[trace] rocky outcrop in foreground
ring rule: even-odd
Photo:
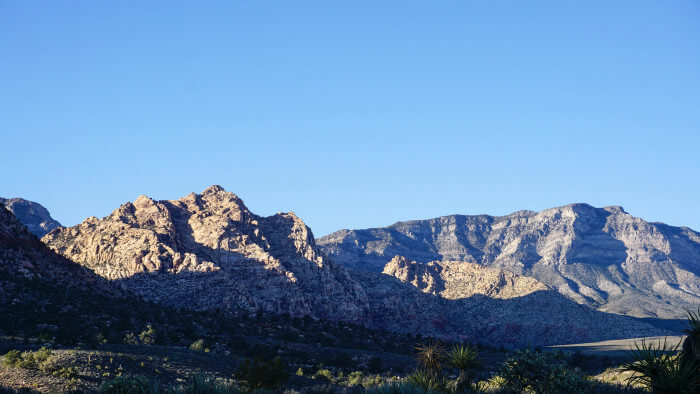
[[[200,194],[193,193],[178,200],[156,201],[144,196],[123,205],[103,219],[89,218],[76,227],[56,229],[42,239],[53,250],[109,279],[128,292],[165,305],[196,310],[220,310],[284,314],[358,323],[374,328],[514,345],[567,343],[638,336],[657,335],[663,332],[625,317],[608,315],[574,303],[533,279],[475,265],[451,266],[433,265],[430,272],[417,274],[422,265],[400,259],[385,267],[385,273],[349,270],[330,261],[320,253],[310,230],[292,213],[280,213],[266,218],[251,213],[237,196],[213,185]],[[424,280],[433,283],[434,287],[417,285]]]
[[[455,215],[426,220],[400,222],[388,227],[362,230],[342,230],[319,239],[318,243],[322,250],[336,262],[353,269],[380,272],[394,256],[399,255],[420,263],[435,261],[461,261],[507,270],[516,274],[529,276],[577,302],[603,311],[640,317],[684,318],[684,307],[700,306],[700,234],[690,229],[646,222],[627,213],[620,207],[595,208],[585,204],[573,204],[540,212],[522,211],[499,217],[485,215],[473,216]]]
[[[60,223],[52,218],[48,210],[40,204],[35,202],[26,200],[19,198],[12,198],[10,199],[0,198],[0,205],[5,205],[21,223],[31,232],[40,238],[55,228],[61,227]]]

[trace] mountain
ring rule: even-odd
[[[268,217],[254,215],[236,195],[213,185],[199,194],[192,193],[177,200],[156,201],[144,196],[123,205],[103,219],[89,218],[78,226],[56,229],[41,239],[53,250],[110,280],[129,293],[166,306],[192,310],[261,312],[357,323],[368,327],[396,332],[428,335],[514,345],[567,343],[639,336],[659,335],[665,332],[625,317],[605,314],[577,304],[534,280],[498,270],[472,265],[459,272],[463,282],[475,281],[469,296],[451,297],[447,294],[425,292],[394,273],[403,268],[387,266],[386,273],[357,271],[338,265],[320,253],[310,229],[292,213],[281,213]],[[542,313],[556,312],[556,316],[541,319]]]
[[[114,280],[123,288],[148,300],[193,310],[228,309],[241,309],[251,312],[261,311],[296,316],[312,315],[331,320],[362,321],[367,310],[367,298],[360,284],[352,280],[345,269],[329,262],[317,251],[312,233],[294,213],[281,213],[268,217],[260,217],[250,212],[240,198],[218,186],[212,186],[199,195],[192,193],[175,201],[155,201],[145,196],[138,197],[135,201],[124,204],[102,220],[92,217],[74,227],[57,229],[44,236],[43,241],[57,252],[108,279]]]
[[[38,279],[49,282],[56,286],[90,289],[96,286],[105,291],[109,287],[106,282],[80,265],[75,263],[52,252],[32,233],[5,207],[0,206],[0,268],[3,273],[2,277],[5,281],[0,292],[0,299],[11,294],[6,284],[9,277],[17,278]]]
[[[511,272],[499,269],[481,266],[477,264],[465,262],[438,262],[418,263],[401,256],[396,256],[383,268],[383,273],[397,278],[404,283],[409,283],[425,293],[436,295],[446,299],[457,299],[468,298],[478,294],[484,295],[496,299],[509,299],[525,296],[540,291],[549,291],[550,289],[536,279],[515,274]]]
[[[81,341],[94,334],[97,326],[110,324],[104,317],[112,299],[118,305],[123,304],[123,293],[107,281],[84,267],[52,252],[7,209],[0,204],[0,317],[0,335],[32,335],[47,338],[73,338]],[[134,308],[128,308],[132,313]]]
[[[683,308],[700,305],[700,234],[688,228],[648,222],[630,215],[620,207],[596,208],[586,204],[572,204],[539,212],[523,211],[500,217],[484,215],[471,216],[455,215],[425,220],[402,222],[386,227],[361,230],[342,230],[319,239],[318,244],[325,254],[340,264],[353,269],[381,272],[389,261],[397,255],[422,263],[434,261],[463,261],[507,270],[520,275],[530,276],[581,304],[608,312],[639,317],[677,318],[684,316]]]
[[[408,330],[473,342],[495,343],[516,346],[585,342],[592,338],[617,338],[650,336],[667,334],[625,316],[604,313],[576,303],[532,278],[524,277],[508,271],[462,262],[441,262],[419,263],[397,255],[385,266],[381,275],[366,271],[354,271],[353,276],[365,285],[365,290],[371,299],[379,300],[379,307],[372,308],[375,321],[380,322],[382,328],[392,331]]]
[[[19,198],[12,198],[10,199],[0,198],[0,205],[5,205],[21,223],[25,225],[31,232],[39,237],[43,236],[47,233],[56,228],[61,227],[60,223],[52,218],[48,210],[40,204],[35,202],[30,201]]]

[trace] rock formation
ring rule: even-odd
[[[680,318],[684,316],[683,308],[700,304],[700,234],[688,228],[674,227],[659,223],[650,223],[632,216],[619,207],[596,208],[585,204],[574,204],[538,212],[522,211],[500,217],[455,215],[426,220],[400,222],[388,227],[362,230],[342,230],[319,239],[318,244],[325,253],[335,261],[350,268],[378,272],[397,254],[422,263],[433,261],[463,261],[507,270],[522,275],[531,276],[579,303],[604,311],[640,317]]]
[[[41,237],[57,227],[61,227],[60,223],[52,218],[48,210],[40,204],[35,202],[30,201],[19,198],[12,198],[10,199],[0,198],[0,205],[5,205],[24,226],[36,236]]]
[[[532,278],[518,275],[508,271],[494,268],[484,267],[477,264],[465,262],[439,262],[417,263],[401,256],[396,256],[383,268],[383,273],[397,278],[405,283],[409,283],[424,292],[452,300],[466,298],[479,294],[495,299],[508,299],[525,296],[538,291],[548,291],[547,286]]]
[[[213,185],[200,194],[191,194],[175,201],[156,201],[144,196],[123,205],[103,219],[90,218],[75,227],[55,229],[42,239],[52,249],[118,284],[125,291],[164,305],[197,310],[259,311],[359,323],[373,328],[513,345],[565,343],[662,334],[660,330],[624,317],[605,314],[574,303],[535,280],[495,269],[485,269],[477,265],[429,265],[430,272],[422,272],[422,265],[399,258],[383,268],[387,274],[349,270],[331,261],[320,253],[310,229],[292,213],[280,213],[266,218],[251,213],[237,196]],[[424,280],[433,282],[433,287],[419,285]],[[542,314],[557,314],[543,320]]]
[[[114,280],[124,288],[146,299],[178,307],[200,310],[213,309],[241,309],[251,312],[261,311],[298,316],[309,315],[333,320],[362,321],[367,313],[367,299],[361,286],[350,278],[346,270],[327,261],[317,251],[312,233],[294,213],[281,213],[268,217],[255,216],[235,194],[224,191],[220,186],[212,186],[199,195],[193,193],[175,201],[156,201],[144,196],[123,205],[102,220],[93,217],[74,227],[57,229],[44,237],[43,241],[58,253],[89,268],[105,278]]]

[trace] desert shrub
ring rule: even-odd
[[[152,345],[156,343],[156,331],[154,327],[152,325],[148,324],[145,330],[143,331],[139,334],[139,338],[140,342],[146,345]]]
[[[370,394],[427,394],[427,392],[423,389],[407,382],[392,382],[383,384],[377,386],[366,390],[365,393]]]
[[[34,352],[20,352],[16,350],[11,350],[5,355],[4,364],[8,366],[17,367],[25,369],[40,369],[47,361],[52,354],[51,350],[43,347]]]
[[[123,340],[123,341],[125,344],[134,345],[138,344],[138,341],[136,335],[132,332],[127,332]]]
[[[281,359],[277,357],[269,361],[265,361],[261,358],[245,359],[236,371],[235,376],[241,382],[249,389],[268,388],[274,388],[278,386],[287,379],[288,375]]]
[[[51,375],[57,377],[59,377],[65,379],[71,379],[77,376],[77,370],[73,367],[69,366],[67,367],[60,367],[56,369],[52,369],[51,371]]]
[[[448,391],[449,381],[441,376],[437,376],[422,369],[418,369],[412,374],[407,377],[406,383],[427,392],[444,392]]]
[[[334,381],[333,374],[330,370],[326,369],[320,369],[311,377],[314,379],[318,379],[323,380],[330,383]]]
[[[22,360],[22,356],[20,351],[16,350],[10,350],[4,357],[3,364],[7,366],[14,367],[19,365],[19,364]]]
[[[622,366],[622,371],[630,371],[634,373],[628,378],[628,385],[637,384],[641,385],[656,393],[677,393],[682,394],[700,392],[700,374],[698,373],[699,363],[688,359],[678,352],[678,344],[674,347],[669,347],[666,342],[657,345],[652,342],[648,343],[643,341],[636,344],[632,350],[633,361]]]
[[[355,371],[350,373],[347,377],[347,385],[349,386],[353,386],[362,385],[364,376],[363,372],[359,371]]]
[[[568,367],[562,357],[558,354],[538,352],[526,349],[518,351],[498,368],[498,372],[502,387],[508,390],[516,392],[523,392],[530,390],[536,393],[584,393],[588,384],[588,378],[579,372]]]
[[[225,382],[217,382],[217,380],[212,377],[208,377],[199,375],[201,376],[195,376],[188,385],[175,391],[176,394],[232,394],[240,392],[233,383]]]
[[[127,376],[118,377],[112,380],[106,381],[101,384],[99,388],[99,393],[110,394],[164,394],[166,391],[157,380],[151,380],[146,377],[137,375]]]
[[[189,350],[200,352],[204,352],[205,350],[205,343],[203,339],[198,339],[192,343],[189,348],[191,349]]]

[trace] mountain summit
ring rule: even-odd
[[[539,212],[523,211],[500,217],[484,215],[471,216],[457,215],[397,223],[388,227],[359,230],[342,230],[319,239],[318,243],[324,252],[335,261],[353,269],[381,272],[386,264],[397,255],[422,263],[434,261],[462,261],[497,268],[532,277],[579,303],[609,312],[640,317],[678,318],[684,316],[683,308],[700,304],[700,234],[688,228],[646,222],[627,213],[620,207],[595,208],[587,204],[572,204]]]
[[[329,263],[318,253],[311,230],[294,213],[281,213],[268,217],[261,217],[251,213],[240,198],[218,186],[211,186],[199,194],[191,194],[174,201],[157,201],[141,195],[133,203],[127,202],[101,220],[93,217],[74,227],[55,230],[43,238],[44,242],[57,252],[93,270],[99,275],[118,282],[122,287],[147,299],[174,306],[198,310],[213,309],[241,309],[251,312],[261,311],[298,316],[311,314],[320,318],[355,321],[362,319],[367,309],[366,298],[360,285],[351,279],[344,268]]]

